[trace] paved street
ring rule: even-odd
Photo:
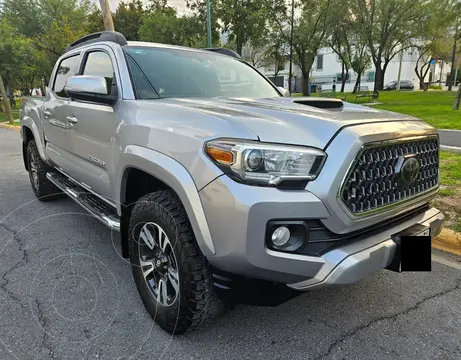
[[[205,329],[173,338],[158,328],[144,309],[133,282],[129,264],[119,256],[119,238],[89,216],[68,198],[44,204],[35,200],[22,162],[19,133],[0,128],[0,342],[0,359],[251,359],[461,359],[461,268],[459,259],[436,252],[439,262],[433,262],[433,272],[396,274],[383,270],[350,287],[310,291],[276,308],[240,306],[223,314]]]
[[[438,130],[440,138],[440,143],[443,145],[453,148],[459,148],[460,151],[461,149],[461,131],[459,130]]]

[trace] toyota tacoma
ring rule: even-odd
[[[443,214],[429,204],[439,189],[439,140],[436,129],[417,118],[348,103],[338,99],[310,97],[290,97],[232,51],[221,49],[195,49],[151,43],[129,42],[118,32],[102,32],[83,37],[70,45],[56,63],[44,98],[30,98],[23,102],[21,110],[21,129],[24,164],[29,173],[33,191],[39,200],[47,201],[66,194],[109,228],[120,233],[121,254],[130,260],[135,283],[146,309],[163,329],[177,334],[198,326],[218,313],[227,294],[237,294],[244,283],[262,284],[266,299],[276,298],[284,289],[293,292],[322,287],[355,283],[376,270],[388,268],[399,271],[400,234],[437,236],[441,229]]]

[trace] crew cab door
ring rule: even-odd
[[[112,166],[111,160],[114,152],[112,148],[117,126],[116,113],[119,103],[113,106],[96,103],[79,101],[72,99],[69,103],[67,112],[68,130],[71,141],[72,164],[68,174],[88,186],[97,193],[111,200],[110,173]],[[102,47],[89,49],[84,55],[80,74],[100,76],[105,78],[111,93],[118,92],[114,71],[115,59],[110,49]]]
[[[64,87],[68,78],[78,73],[80,58],[80,54],[77,53],[61,59],[52,76],[50,90],[48,92],[42,108],[42,122],[46,143],[46,153],[48,158],[56,165],[66,170],[69,164],[69,155],[71,151],[71,144],[68,137],[67,126],[68,128],[67,114],[69,99],[67,95],[64,91]]]

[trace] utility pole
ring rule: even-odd
[[[450,80],[448,86],[448,91],[452,91],[453,82],[457,80],[454,79],[454,70],[456,53],[457,39],[457,34],[458,30],[456,25],[455,32],[453,46],[451,63]]]
[[[403,49],[400,53],[399,61],[399,65],[398,76],[396,90],[399,91],[400,91],[400,87],[401,73],[403,58]]]
[[[10,124],[13,125],[14,125],[14,120],[12,114],[10,103],[8,98],[6,94],[6,92],[3,81],[1,75],[0,76],[0,94],[2,95],[6,113]]]
[[[206,0],[207,12],[207,47],[210,48],[212,47],[212,43],[211,24],[211,0]]]
[[[292,73],[293,53],[293,38],[294,18],[294,1],[296,0],[292,0],[291,5],[291,20],[290,39],[290,44],[289,63],[289,76],[288,83],[289,91],[291,94],[292,88],[291,90],[292,78]]]
[[[108,31],[114,31],[114,26],[112,16],[110,9],[109,1],[107,0],[100,0],[100,5],[103,18],[104,26],[105,30]]]

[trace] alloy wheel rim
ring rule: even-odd
[[[148,287],[159,304],[167,307],[174,304],[179,294],[179,273],[176,259],[172,245],[165,231],[156,223],[150,222],[145,224],[141,229],[138,240],[139,248],[139,260],[144,279]]]
[[[37,171],[37,167],[34,155],[32,153],[31,155],[30,166],[31,174],[33,185],[36,188],[34,189],[38,189],[39,188],[39,184]]]

